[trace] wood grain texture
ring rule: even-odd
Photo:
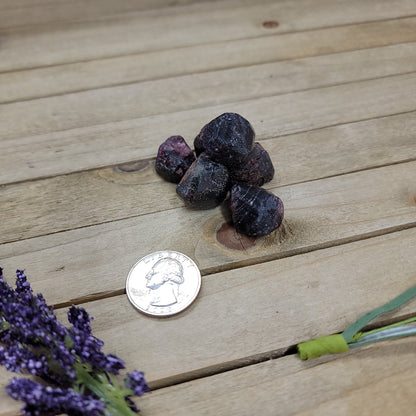
[[[51,24],[61,24],[65,22],[93,21],[124,16],[133,12],[137,12],[174,6],[176,7],[201,2],[204,0],[125,0],[121,1],[105,0],[77,0],[63,1],[57,0],[53,1],[47,0],[3,0],[0,4],[0,29],[10,29],[16,27]]]
[[[414,339],[385,342],[357,350],[335,357],[325,357],[305,363],[293,355],[275,360],[269,360],[265,362],[179,385],[154,391],[150,394],[134,400],[144,416],[180,415],[198,416],[208,414],[250,416],[255,412],[264,416],[287,415],[349,415],[353,412],[365,415],[378,414],[388,416],[396,411],[405,416],[412,416],[416,403],[412,388],[415,380],[415,368]],[[0,416],[14,416],[20,405],[8,397],[0,387],[1,408]],[[4,385],[10,376],[1,368],[0,384]]]
[[[143,370],[155,393],[136,401],[144,415],[352,415],[413,415],[416,406],[414,337],[353,350],[346,354],[304,362],[292,354],[294,345],[312,338],[340,332],[364,313],[386,302],[416,283],[416,0],[124,0],[4,0],[0,4],[0,263],[10,284],[17,268],[25,269],[35,292],[42,292],[65,323],[67,306],[75,303],[85,307],[94,318],[93,333],[105,342],[105,350],[125,359],[128,370]],[[202,126],[222,112],[238,112],[251,122],[262,145],[270,152],[277,174],[265,187],[282,198],[286,215],[280,230],[247,243],[230,228],[228,202],[210,211],[187,210],[175,192],[175,185],[161,181],[154,170],[154,160],[159,144],[169,136],[181,133],[190,144]],[[179,251],[195,259],[203,275],[202,291],[190,309],[166,319],[154,319],[135,311],[125,294],[125,281],[131,266],[147,253],[166,249]],[[7,397],[4,388],[11,376],[0,367],[0,416],[17,416],[21,405]],[[416,300],[372,323],[375,327],[416,315]]]
[[[267,237],[258,239],[254,247],[245,251],[230,250],[217,242],[215,233],[225,220],[220,207],[209,211],[193,211],[183,207],[132,218],[2,245],[0,247],[0,257],[3,267],[11,272],[17,268],[27,269],[36,290],[47,294],[51,303],[73,302],[85,298],[101,297],[123,289],[128,271],[137,260],[152,251],[172,249],[182,252],[195,260],[204,274],[275,258],[283,257],[414,226],[416,225],[416,205],[413,199],[413,185],[416,169],[416,161],[320,180],[271,189],[285,202],[285,225],[277,232]]]
[[[10,138],[58,130],[62,130],[146,117],[196,108],[200,108],[289,93],[297,91],[386,77],[416,71],[416,43],[381,48],[289,61],[238,68],[126,85],[15,103],[0,106],[0,124],[3,128],[0,134]]]
[[[163,319],[150,318],[136,311],[124,295],[82,304],[94,318],[93,327],[95,334],[106,342],[106,351],[114,352],[124,358],[128,368],[139,368],[145,371],[153,387],[170,384],[251,363],[256,360],[284,352],[288,347],[309,339],[341,331],[367,311],[385,303],[411,286],[415,284],[415,257],[410,254],[416,249],[415,229],[344,245],[203,277],[201,293],[194,304],[184,312],[174,317]],[[376,322],[384,324],[416,313],[415,302],[411,302],[398,311],[379,318]],[[66,312],[63,308],[57,314],[64,321]]]
[[[42,180],[19,183],[0,187],[0,199],[2,203],[2,212],[8,218],[7,227],[0,227],[0,242],[8,242],[78,228],[181,207],[184,203],[176,196],[175,186],[162,180],[154,170],[154,159],[120,166],[64,175]],[[416,112],[370,120],[286,136],[276,139],[263,140],[262,144],[269,152],[277,170],[275,178],[264,186],[270,189],[299,182],[308,181],[400,162],[416,158],[416,149],[414,137],[416,126]],[[158,205],[152,202],[158,198]]]
[[[270,361],[168,388],[155,391],[151,394],[135,400],[143,415],[185,415],[194,416],[210,414],[227,415],[252,415],[254,411],[266,416],[279,414],[290,415],[348,415],[354,412],[365,415],[390,415],[399,409],[401,415],[412,416],[415,404],[412,386],[415,380],[414,343],[412,339],[380,343],[365,349],[356,350],[333,359],[327,357],[307,364],[301,362],[296,355]],[[0,392],[2,401],[1,416],[10,416],[15,414],[18,404]],[[5,373],[2,383],[7,379]]]
[[[45,125],[31,124],[24,121],[16,125],[4,120],[3,129],[9,132],[8,138],[0,142],[0,158],[3,169],[0,178],[0,183],[5,183],[48,176],[121,163],[155,156],[161,141],[173,134],[181,134],[188,140],[192,141],[203,125],[216,116],[224,112],[231,111],[240,113],[252,123],[257,133],[258,140],[321,128],[328,126],[412,111],[416,109],[415,79],[416,73],[407,74],[322,88],[195,109],[184,111],[55,132],[45,134],[45,128],[50,131],[62,127],[52,123]],[[25,135],[17,140],[11,137]]]
[[[399,341],[384,342],[365,349],[355,350],[336,358],[323,358],[307,363],[301,362],[297,356],[290,356],[195,381],[157,391],[136,401],[143,415],[185,415],[194,416],[211,414],[222,415],[241,415],[248,416],[254,414],[267,416],[284,415],[317,415],[321,416],[340,415],[346,416],[355,413],[362,415],[390,415],[396,412],[408,416],[413,415],[416,402],[412,387],[415,381],[415,367],[414,340],[407,339]]]
[[[0,71],[7,71],[95,59],[141,52],[166,49],[205,43],[263,36],[270,34],[271,30],[263,27],[262,22],[276,19],[280,24],[272,31],[282,33],[332,26],[412,16],[414,12],[414,0],[396,0],[394,9],[389,0],[380,0],[375,8],[371,2],[364,2],[357,0],[300,0],[294,8],[290,0],[277,2],[236,5],[232,2],[224,7],[215,7],[190,8],[187,12],[183,7],[176,10],[164,9],[140,13],[127,18],[116,18],[102,22],[70,23],[56,27],[44,27],[2,31],[2,48],[0,52]],[[212,30],[212,22],[215,22],[216,30]]]
[[[252,65],[359,49],[371,48],[416,40],[416,18],[403,18],[390,20],[318,29],[302,32],[272,35],[266,37],[237,40],[230,42],[199,45],[182,48],[137,54],[84,62],[12,72],[0,73],[0,102],[8,102],[79,91],[169,77]],[[299,71],[295,62],[284,62],[278,66],[280,70],[286,72],[289,67]],[[407,53],[413,54],[412,46],[400,46],[406,53],[399,56],[399,61],[408,61]],[[372,68],[372,72],[382,69]],[[384,54],[385,59],[390,58]]]

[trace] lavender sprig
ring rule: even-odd
[[[91,319],[85,309],[73,306],[68,310],[68,320],[72,327],[67,328],[57,320],[52,307],[46,304],[44,297],[40,294],[34,295],[24,272],[19,269],[16,273],[16,287],[14,291],[5,281],[0,267],[0,344],[0,362],[8,371],[27,373],[43,379],[42,384],[31,380],[13,378],[6,388],[9,395],[17,400],[21,400],[26,403],[22,410],[24,415],[54,415],[65,413],[77,416],[133,416],[138,411],[131,397],[138,396],[150,391],[142,372],[134,371],[126,376],[124,384],[120,385],[115,376],[125,367],[123,361],[113,354],[106,355],[102,351],[103,342],[93,335],[91,329]]]

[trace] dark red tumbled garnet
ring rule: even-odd
[[[272,162],[268,153],[261,145],[260,143],[256,142],[252,150],[243,164],[235,169],[230,170],[230,175],[232,183],[245,182],[256,185],[261,186],[265,183],[269,182],[273,177],[275,172]]]
[[[178,195],[182,198],[188,207],[199,209],[207,209],[212,208],[220,204],[225,198],[229,189],[229,177],[228,170],[222,165],[213,161],[203,152],[194,163],[190,167],[181,181],[177,186],[176,191]]]
[[[230,205],[234,226],[238,232],[250,236],[263,236],[269,234],[280,226],[282,222],[284,214],[283,202],[275,195],[255,185],[240,183],[232,186],[231,190]]]
[[[239,114],[233,113],[224,113],[211,121],[202,128],[198,138],[199,144],[213,161],[223,164],[228,168],[233,168],[242,164],[246,159],[252,149],[255,135],[254,131],[249,122]]]
[[[172,136],[160,145],[156,159],[155,168],[158,174],[166,180],[174,183],[178,183],[195,160],[195,156],[192,150],[182,136]]]
[[[195,138],[194,141],[194,147],[195,153],[197,157],[202,153],[204,152],[204,149],[203,144],[199,133]]]

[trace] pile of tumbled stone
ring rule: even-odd
[[[234,227],[240,233],[253,237],[267,235],[279,227],[283,220],[284,210],[282,199],[260,187],[274,177],[274,168],[268,153],[258,142],[254,142],[255,134],[249,122],[237,113],[224,113],[205,125],[194,141],[195,154],[182,136],[172,136],[160,145],[156,160],[156,171],[166,180],[177,184],[176,192],[184,201],[187,206],[194,209],[210,209],[224,202],[230,190],[229,206]]]

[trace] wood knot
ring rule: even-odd
[[[276,21],[266,21],[262,23],[263,27],[267,29],[271,29],[275,28],[279,26],[279,23]]]
[[[256,245],[256,238],[247,236],[242,234],[238,233],[233,226],[227,223],[223,223],[216,233],[216,238],[219,243],[224,246],[230,249],[237,250],[246,250]]]
[[[149,164],[149,161],[145,160],[141,160],[139,161],[135,161],[122,164],[121,164],[113,168],[116,172],[127,173],[136,172],[141,171],[147,168]]]

